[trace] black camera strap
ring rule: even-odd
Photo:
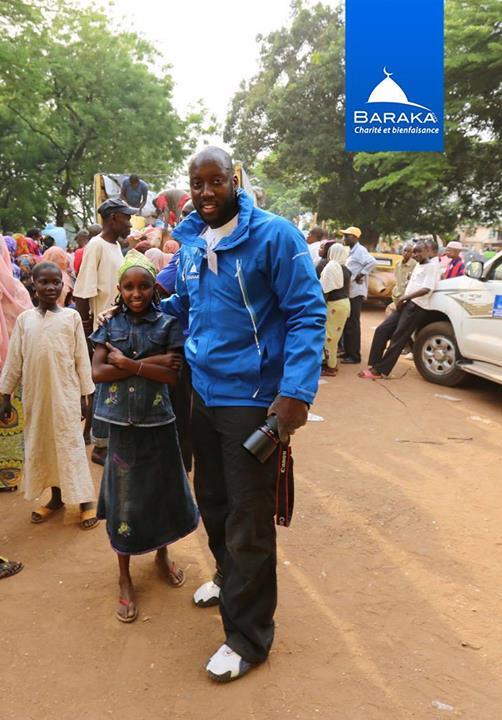
[[[279,445],[278,454],[278,468],[276,490],[276,524],[281,526],[288,527],[292,519],[294,502],[294,488],[293,459],[290,446]]]

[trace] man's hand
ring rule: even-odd
[[[118,348],[114,348],[110,343],[106,343],[106,347],[108,350],[107,363],[119,369],[129,369],[130,359],[125,356]]]
[[[113,317],[117,314],[119,310],[119,306],[113,306],[109,308],[98,314],[97,323],[98,321],[98,327],[101,327],[107,323],[109,319]]]
[[[399,312],[401,312],[407,302],[408,302],[406,298],[404,297],[403,297],[396,301],[396,310]]]
[[[290,440],[290,435],[294,434],[295,430],[305,425],[308,417],[308,406],[304,401],[278,395],[269,408],[268,414],[277,416],[278,423],[278,431],[280,439],[283,444],[288,444]]]
[[[4,398],[0,404],[0,420],[5,422],[9,420],[12,414],[12,409],[11,400]]]

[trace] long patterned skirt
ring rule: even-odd
[[[12,399],[12,404],[13,412],[10,418],[6,421],[0,421],[0,492],[15,491],[20,482],[24,456],[24,447],[23,438],[24,422],[23,409],[19,390],[18,389]]]
[[[194,531],[198,525],[199,513],[191,494],[181,456],[175,422],[166,425],[154,427],[121,426],[110,423],[110,433],[108,450],[98,502],[97,516],[106,520],[106,527],[111,544],[116,553],[129,555],[146,553],[170,544]]]

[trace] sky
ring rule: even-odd
[[[216,115],[218,121],[223,125],[233,94],[238,90],[241,79],[249,79],[257,72],[259,65],[259,45],[255,38],[259,34],[265,35],[288,24],[290,13],[290,0],[250,0],[243,2],[236,0],[192,0],[186,3],[163,0],[114,0],[113,5],[102,0],[101,4],[118,18],[122,18],[125,29],[134,30],[154,44],[172,66],[172,74],[175,84],[173,99],[177,111],[184,115],[200,98],[210,114]],[[337,0],[326,0],[326,4],[333,5]],[[95,8],[97,3],[86,0]]]

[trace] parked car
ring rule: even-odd
[[[448,386],[455,386],[461,383],[470,373],[502,384],[502,251],[486,262],[474,261],[467,265],[466,275],[448,280],[441,280],[431,299],[431,307],[416,335],[413,352],[415,364],[421,375],[430,382]]]
[[[375,259],[377,264],[374,269],[370,274],[368,280],[368,299],[378,299],[384,301],[386,305],[392,301],[392,291],[396,283],[395,274],[395,268],[397,264],[403,257],[399,254],[374,251],[370,253]]]

